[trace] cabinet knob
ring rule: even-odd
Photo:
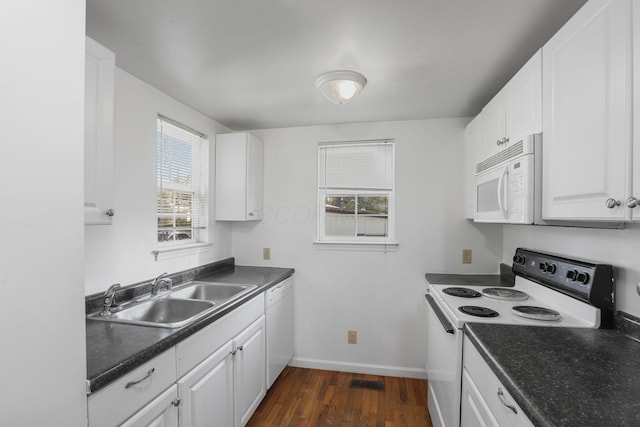
[[[247,214],[250,216],[254,216],[254,211],[252,211]]]
[[[115,211],[112,209],[108,209],[105,213],[107,216],[112,217],[115,215]]]
[[[608,198],[605,203],[607,208],[612,209],[616,207],[621,205],[621,202],[612,198]]]
[[[640,205],[640,201],[637,198],[633,197],[629,197],[626,201],[626,206],[629,208],[634,208]]]
[[[496,143],[497,146],[500,146],[502,142],[502,140],[497,140]]]

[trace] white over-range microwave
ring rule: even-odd
[[[541,185],[540,173],[541,145],[541,134],[534,134],[518,138],[514,144],[491,157],[477,164],[475,178],[476,201],[475,222],[521,224],[529,224],[538,223],[540,209],[535,205],[540,203]]]

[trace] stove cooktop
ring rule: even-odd
[[[613,267],[605,264],[595,264],[518,248],[513,258],[513,270],[516,276],[514,287],[488,287],[480,289],[462,285],[458,286],[429,284],[430,292],[445,310],[449,318],[460,330],[465,322],[471,322],[597,328],[603,323],[608,326],[613,307]],[[476,312],[483,311],[498,313],[492,317],[477,317]],[[479,310],[460,309],[465,306],[481,307]],[[517,306],[527,306],[525,309],[512,309]]]

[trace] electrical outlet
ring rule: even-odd
[[[467,264],[471,264],[472,262],[472,249],[462,249],[462,263]]]
[[[357,331],[353,330],[348,330],[348,344],[357,344]]]
[[[266,260],[270,260],[270,248],[263,248],[263,259]]]

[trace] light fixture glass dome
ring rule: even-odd
[[[319,76],[316,81],[318,89],[326,99],[335,104],[344,104],[349,102],[363,89],[367,82],[366,78],[361,74],[354,71],[344,70],[338,70],[325,73]]]

